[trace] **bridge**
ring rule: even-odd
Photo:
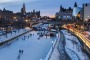
[[[49,21],[45,23],[52,24],[58,24],[62,25],[65,24],[69,24],[76,23],[78,21],[70,20],[56,20],[52,21]]]
[[[31,25],[40,23],[47,24],[54,24],[59,25],[57,24],[61,25],[66,24],[70,24],[77,23],[77,21],[73,20],[52,20],[54,21],[50,20],[49,21],[47,20],[40,20],[38,21],[33,21],[27,22],[28,27],[29,26],[33,26]]]

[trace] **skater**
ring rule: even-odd
[[[28,37],[29,39],[29,36]]]
[[[46,37],[47,39],[47,35],[46,33]]]
[[[27,36],[24,36],[24,41],[26,37]]]
[[[23,50],[21,52],[23,55]]]
[[[22,39],[23,41],[23,38]]]
[[[24,38],[26,37],[25,35]]]
[[[21,52],[21,50],[19,50],[19,55]]]
[[[29,35],[32,36],[32,34]]]
[[[17,59],[20,60],[20,55],[18,55]]]
[[[38,37],[38,41],[40,38],[41,37]]]

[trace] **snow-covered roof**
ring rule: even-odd
[[[77,16],[77,14],[83,9],[79,7],[74,7],[73,12],[73,16]]]

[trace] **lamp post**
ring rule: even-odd
[[[54,48],[53,42],[54,43],[52,40],[51,44],[52,42],[52,53]]]
[[[89,17],[88,15],[88,21],[89,19],[90,15]]]

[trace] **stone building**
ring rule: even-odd
[[[55,19],[62,20],[72,20],[72,13],[73,9],[70,7],[66,9],[67,8],[62,7],[62,4],[60,7],[60,11],[56,13],[55,17],[57,18]]]

